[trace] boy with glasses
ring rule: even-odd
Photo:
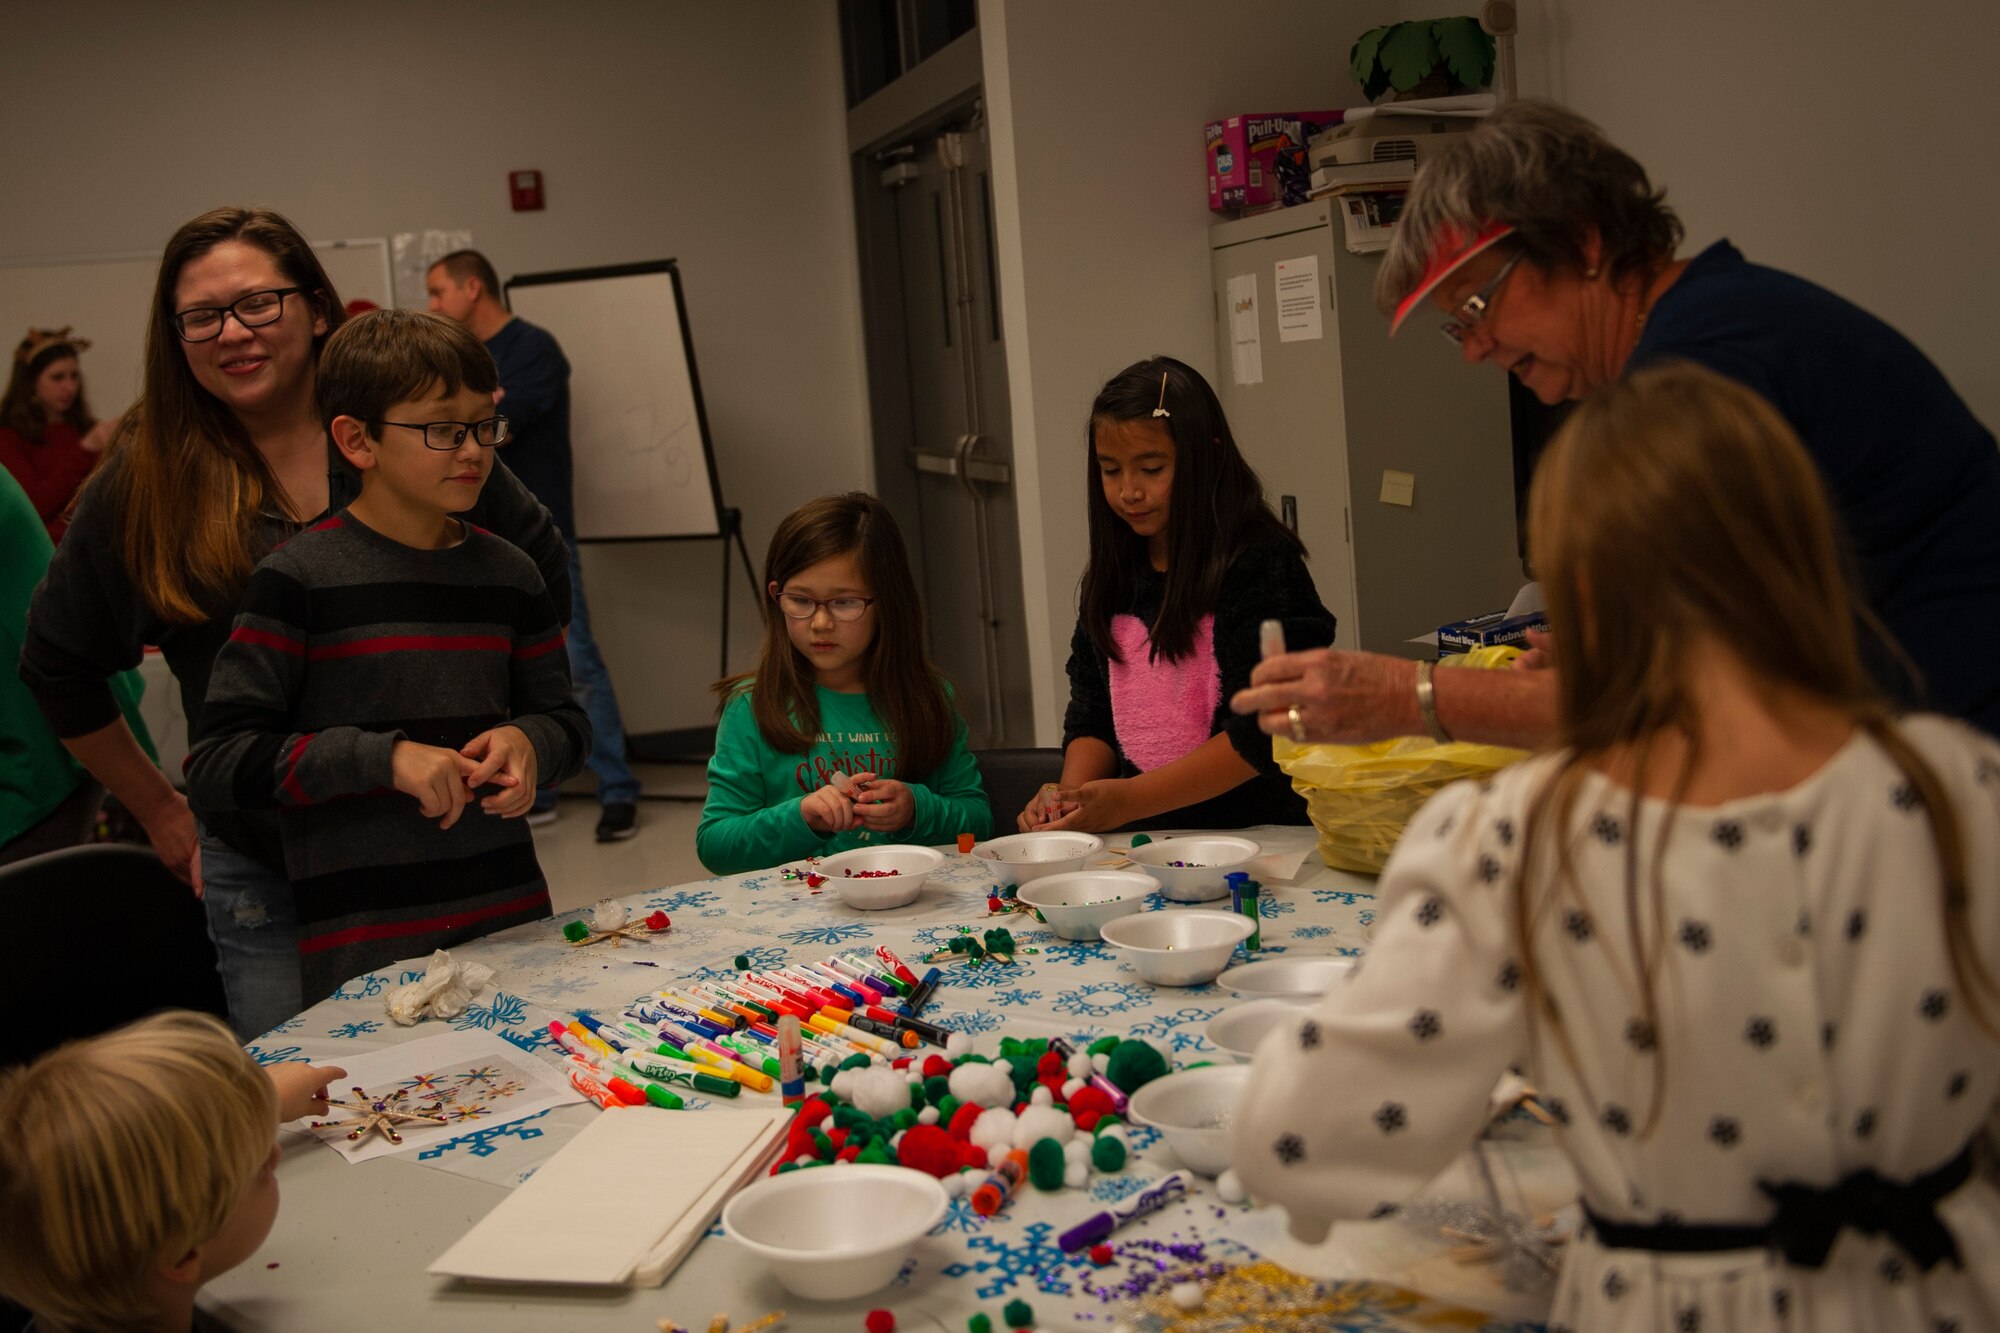
[[[453,517],[474,505],[510,424],[494,411],[495,364],[480,342],[455,322],[418,312],[382,309],[353,318],[327,341],[316,378],[319,413],[338,449],[363,476],[358,499],[273,552],[253,574],[229,642],[217,657],[187,780],[204,810],[279,809],[287,871],[296,895],[304,995],[312,998],[363,972],[549,913],[548,894],[525,823],[537,783],[562,781],[580,769],[591,729],[570,692],[560,622],[533,563],[509,543]]]

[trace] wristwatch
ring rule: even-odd
[[[1433,672],[1436,666],[1436,662],[1426,659],[1418,661],[1416,676],[1416,695],[1420,713],[1432,739],[1440,745],[1453,743],[1453,739],[1442,726],[1436,710]]]

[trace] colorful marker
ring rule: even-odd
[[[940,968],[934,966],[929,968],[923,978],[909,996],[899,1007],[907,1016],[916,1017],[931,999],[941,982],[942,972]]]
[[[656,1053],[651,1055],[634,1055],[621,1058],[618,1063],[628,1067],[637,1074],[665,1085],[683,1087],[712,1096],[730,1098],[739,1096],[742,1086],[729,1078],[709,1073],[700,1064],[672,1059]]]
[[[913,1049],[921,1044],[921,1039],[915,1031],[897,1027],[893,1022],[884,1022],[865,1015],[852,1015],[842,1023],[860,1031],[892,1043],[905,1049]]]
[[[912,1032],[922,1039],[940,1047],[945,1046],[950,1035],[949,1030],[927,1021],[872,1006],[865,1016],[880,1022],[892,1024],[899,1029]]]
[[[826,1034],[842,1038],[859,1046],[865,1051],[886,1055],[899,1054],[899,1047],[881,1038],[861,1031],[847,1024],[834,1022],[821,1015],[816,1015],[807,1023],[810,1027]]]
[[[874,951],[876,958],[888,965],[892,973],[913,990],[919,983],[919,979],[903,961],[887,945],[878,945]]]
[[[587,1073],[574,1063],[567,1071],[568,1080],[579,1093],[606,1109],[617,1109],[625,1106],[625,1102],[596,1079],[593,1072]],[[566,1064],[577,1060],[576,1056],[566,1057]]]
[[[1025,1150],[1016,1149],[1009,1152],[1000,1164],[972,1194],[971,1203],[976,1214],[990,1216],[1002,1209],[1026,1178],[1028,1169],[1028,1155]]]

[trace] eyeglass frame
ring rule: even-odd
[[[1500,286],[1524,257],[1524,252],[1517,249],[1483,287],[1462,302],[1453,316],[1440,326],[1440,333],[1455,346],[1463,346],[1465,338],[1478,330],[1486,319],[1492,300]]]
[[[857,623],[878,598],[874,597],[844,596],[839,598],[821,599],[812,598],[803,593],[778,591],[771,594],[782,615],[789,619],[799,621],[810,621],[823,606],[829,617],[838,623]],[[834,602],[861,602],[862,610],[851,618],[843,618],[833,610]],[[785,600],[788,596],[812,603],[812,609],[804,615],[794,615],[785,606]]]
[[[220,337],[229,318],[234,317],[243,329],[260,328],[279,322],[284,317],[284,298],[289,295],[306,293],[307,288],[298,286],[264,289],[246,293],[225,306],[198,306],[170,315],[170,321],[181,341],[189,343],[212,341]],[[276,295],[278,299],[277,313],[270,319],[253,324],[245,320],[236,307],[245,301],[264,295]],[[219,315],[215,332],[205,337],[191,337],[187,332],[183,321],[192,314],[214,311]]]
[[[436,452],[456,452],[464,447],[466,433],[470,433],[475,444],[482,449],[492,449],[512,439],[510,419],[501,413],[477,422],[446,420],[423,423],[411,423],[378,419],[368,423],[377,426],[395,426],[423,431],[423,447]],[[430,427],[448,425],[462,428],[458,439],[449,446],[433,445],[430,441]],[[499,423],[496,429],[496,437],[490,444],[478,440],[478,428],[490,422]]]

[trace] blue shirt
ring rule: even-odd
[[[497,364],[500,386],[506,391],[497,411],[509,419],[512,438],[500,448],[505,462],[518,479],[546,507],[565,538],[574,541],[576,534],[573,494],[570,424],[569,365],[557,341],[547,331],[515,317],[485,343]]]
[[[1725,240],[1698,254],[1653,306],[1629,367],[1675,358],[1692,361],[1744,384],[1769,400],[1803,440],[1830,490],[1857,563],[1863,597],[1923,673],[1922,695],[1888,674],[1882,683],[1901,699],[1960,716],[2000,735],[2000,449],[1936,367],[1903,335],[1861,308],[1803,279],[1749,262]]]

